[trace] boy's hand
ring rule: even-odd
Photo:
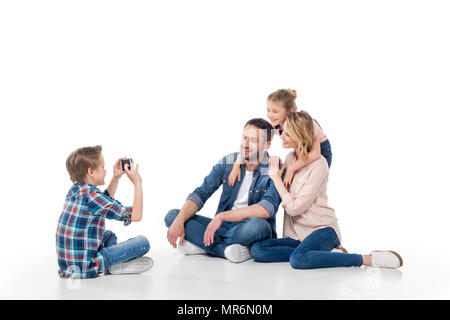
[[[134,185],[143,183],[142,182],[142,179],[138,171],[139,164],[136,164],[136,168],[134,162],[131,162],[131,169],[127,163],[125,166],[125,173],[126,173],[128,177]]]
[[[124,172],[121,170],[120,161],[127,158],[123,157],[125,158],[119,158],[115,163],[113,167],[113,178],[119,179],[125,172]]]

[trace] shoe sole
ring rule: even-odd
[[[399,267],[401,267],[403,265],[403,261],[401,256],[396,252],[391,250],[374,250],[374,252],[389,252],[393,254],[399,259],[400,263]]]

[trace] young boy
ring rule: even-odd
[[[105,218],[123,221],[124,225],[128,225],[133,221],[140,221],[142,217],[143,205],[142,179],[138,171],[138,164],[134,169],[134,163],[125,166],[125,172],[121,172],[120,159],[114,163],[112,180],[105,191],[101,192],[97,187],[105,184],[104,178],[106,174],[104,159],[102,155],[102,146],[80,148],[72,152],[66,160],[66,166],[73,184],[66,197],[64,208],[59,218],[56,235],[56,245],[59,268],[59,276],[63,278],[94,278],[100,273],[108,271],[113,274],[139,273],[150,269],[153,263],[151,258],[143,256],[149,251],[150,245],[145,237],[139,236],[118,244],[115,234],[110,231],[105,231]],[[133,207],[126,207],[113,198],[120,178],[125,173],[134,184],[134,200]]]

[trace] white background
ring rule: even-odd
[[[32,263],[45,254],[54,261],[54,271],[57,278],[55,246],[56,224],[71,182],[65,168],[66,156],[77,147],[99,144],[103,146],[107,172],[105,189],[110,180],[114,161],[125,154],[139,163],[144,187],[144,220],[124,228],[120,222],[107,221],[107,228],[117,232],[120,241],[137,234],[147,235],[153,248],[170,251],[163,219],[169,209],[181,207],[187,195],[198,186],[214,164],[225,154],[237,151],[244,123],[252,117],[266,117],[266,96],[278,88],[292,88],[298,91],[297,105],[318,120],[331,142],[333,155],[328,192],[329,200],[339,219],[344,244],[350,251],[363,253],[373,249],[394,249],[404,256],[405,263],[421,263],[425,269],[438,265],[450,265],[448,256],[449,208],[447,203],[449,182],[448,120],[450,73],[450,5],[446,1],[136,1],[5,1],[0,3],[0,48],[1,218],[0,242],[3,268],[13,274],[18,260]],[[132,205],[132,185],[124,175],[115,196],[124,204]],[[219,191],[202,210],[202,214],[212,216],[217,207]],[[271,155],[285,156],[279,137],[275,137]],[[277,227],[281,233],[283,211],[278,212]]]

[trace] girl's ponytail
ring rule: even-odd
[[[281,103],[288,113],[297,111],[297,106],[295,101],[297,96],[297,94],[296,90],[290,89],[280,89],[270,94],[267,99],[269,101],[277,102]]]

